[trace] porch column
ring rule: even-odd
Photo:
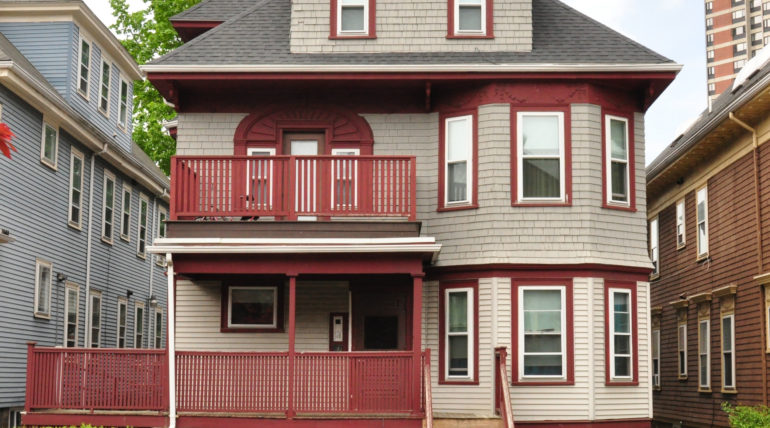
[[[413,286],[412,331],[413,369],[414,382],[413,383],[413,398],[414,402],[413,407],[414,412],[418,412],[421,404],[421,382],[422,366],[421,362],[422,340],[421,336],[422,318],[422,306],[423,282],[424,272],[417,274],[413,274]]]
[[[288,368],[288,398],[287,419],[293,419],[295,415],[294,406],[295,366],[295,334],[296,326],[295,322],[296,314],[296,273],[292,273],[287,275],[289,276],[289,314],[288,337],[288,351],[289,355]]]
[[[167,276],[168,280],[167,287],[167,347],[166,352],[167,356],[168,376],[166,383],[168,387],[168,406],[169,428],[175,428],[176,424],[176,401],[175,362],[175,273],[171,254],[167,254]]]

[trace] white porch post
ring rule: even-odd
[[[167,293],[167,347],[168,369],[168,389],[169,399],[168,406],[169,428],[175,428],[176,424],[175,367],[175,276],[172,256],[170,253],[166,255],[167,261],[168,288]]]

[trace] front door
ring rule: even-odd
[[[352,288],[352,299],[353,351],[396,351],[409,349],[410,340],[407,333],[411,324],[409,307],[410,299],[410,288],[399,284],[393,284],[386,287],[374,285],[364,285]]]

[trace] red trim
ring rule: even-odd
[[[510,277],[514,279],[536,279],[585,277],[602,278],[608,280],[632,282],[641,281],[647,281],[650,269],[634,267],[591,264],[565,265],[535,265],[513,264],[482,264],[475,265],[432,267],[426,269],[428,280],[456,280],[501,277]]]
[[[511,202],[512,206],[523,207],[543,207],[562,206],[567,207],[572,206],[572,162],[571,139],[571,105],[526,105],[522,106],[513,104],[511,107],[510,124],[511,128],[511,179],[510,183],[511,195]],[[517,153],[518,147],[517,135],[518,125],[517,117],[519,112],[561,112],[564,116],[564,176],[564,201],[558,201],[551,203],[546,201],[518,202],[518,170],[519,166]]]
[[[438,212],[472,209],[478,208],[478,119],[478,111],[475,107],[474,109],[460,110],[449,112],[444,112],[439,115],[439,153],[438,160],[439,164],[438,191]],[[445,192],[446,186],[445,179],[446,173],[445,169],[446,141],[446,120],[467,115],[472,116],[472,170],[472,183],[468,191],[471,192],[469,204],[462,205],[458,204],[447,205],[445,202]]]
[[[494,39],[494,7],[493,0],[485,0],[486,14],[485,18],[486,22],[486,34],[456,34],[454,26],[454,22],[455,0],[448,0],[447,15],[447,39]]]
[[[614,420],[590,421],[538,421],[516,422],[516,428],[540,428],[545,425],[551,427],[587,428],[651,428],[651,419],[616,419]]]
[[[337,31],[337,12],[338,0],[330,0],[330,31],[329,40],[341,40],[350,39],[354,40],[369,39],[376,39],[376,0],[368,0],[369,3],[368,8],[368,34],[348,35],[340,35]]]
[[[636,386],[639,384],[638,365],[638,325],[637,292],[637,284],[618,281],[605,281],[604,294],[605,305],[604,309],[605,327],[605,384],[608,386]],[[612,339],[610,336],[610,322],[609,315],[610,309],[609,288],[629,289],[631,293],[632,315],[632,324],[631,328],[632,334],[632,362],[633,366],[632,381],[614,381],[611,379],[610,366],[610,342]]]
[[[533,386],[574,385],[574,328],[573,309],[574,305],[573,294],[573,278],[555,278],[548,280],[538,279],[530,280],[512,281],[511,287],[512,301],[512,348],[513,352],[511,353],[512,369],[512,385]],[[566,314],[565,313],[566,325],[566,353],[566,379],[553,381],[543,380],[539,380],[531,381],[527,380],[523,381],[519,379],[519,355],[524,351],[519,349],[518,337],[519,329],[518,316],[519,312],[518,291],[521,286],[547,286],[564,286],[565,290]]]
[[[282,285],[262,285],[252,281],[245,283],[240,282],[236,283],[230,283],[221,286],[221,317],[220,332],[225,333],[284,333],[284,290]],[[272,287],[276,289],[277,305],[277,324],[276,328],[246,328],[228,327],[229,299],[229,289],[234,286],[249,286],[259,286]]]
[[[28,413],[22,415],[22,424],[25,426],[79,426],[84,425],[123,427],[127,426],[136,427],[167,427],[169,423],[167,416],[157,415],[107,415],[85,414],[67,414],[45,413]]]
[[[185,42],[187,42],[211,29],[216,27],[224,21],[170,21],[172,25],[180,37]]]
[[[602,208],[625,211],[636,212],[636,201],[635,160],[634,115],[616,110],[608,109],[603,107],[601,116],[602,142]],[[629,196],[629,205],[625,206],[613,204],[608,201],[608,179],[609,173],[607,170],[607,140],[606,119],[608,115],[615,116],[628,120],[628,152]]]
[[[443,282],[439,284],[439,350],[438,354],[439,364],[439,376],[438,383],[441,385],[479,385],[479,292],[478,281],[465,281],[461,282]],[[469,288],[473,289],[474,299],[474,341],[473,345],[474,365],[474,375],[472,379],[467,381],[457,380],[446,380],[445,371],[446,345],[445,336],[446,330],[445,307],[445,290],[455,288]]]
[[[284,428],[289,427],[300,428],[422,428],[422,420],[418,418],[411,418],[393,419],[389,418],[371,419],[358,418],[346,419],[342,416],[338,419],[295,419],[291,420],[266,418],[215,417],[185,416],[178,416],[177,423],[177,428],[209,428],[218,426],[232,428],[252,428],[256,426],[263,428]]]

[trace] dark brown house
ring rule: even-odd
[[[651,278],[652,374],[654,418],[661,426],[728,426],[727,416],[721,409],[722,403],[753,405],[768,403],[768,374],[770,290],[770,146],[770,139],[770,61],[757,56],[732,86],[647,168],[648,216],[650,232],[650,252],[655,268]]]

